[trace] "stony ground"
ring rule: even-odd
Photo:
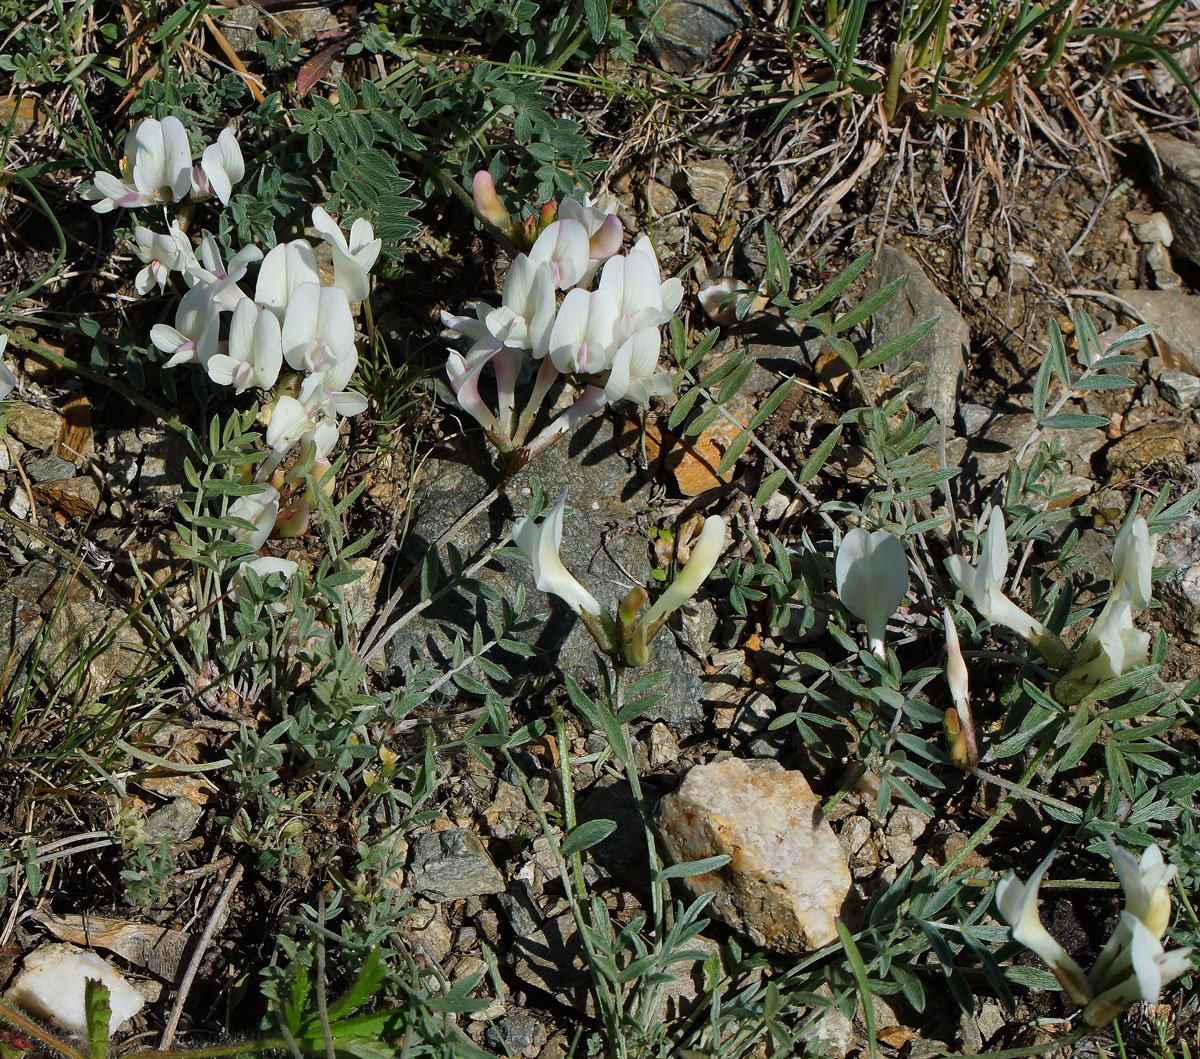
[[[1000,489],[1011,460],[1032,455],[1031,383],[1054,320],[1076,350],[1071,309],[1083,306],[1109,341],[1141,321],[1159,329],[1137,349],[1132,388],[1096,391],[1066,408],[1106,416],[1108,429],[1061,432],[1070,502],[1084,510],[1078,554],[1086,560],[1107,542],[1101,530],[1143,492],[1200,485],[1200,174],[1200,149],[1186,100],[1168,85],[1154,132],[1120,116],[1103,134],[1054,100],[1036,121],[937,129],[914,115],[875,135],[876,153],[835,136],[831,153],[801,110],[771,132],[689,104],[659,123],[621,110],[591,116],[627,229],[653,230],[667,272],[688,277],[687,326],[697,334],[710,326],[694,295],[707,278],[730,275],[755,286],[766,268],[762,222],[779,232],[801,291],[812,291],[865,249],[877,255],[855,297],[903,275],[903,293],[876,318],[876,341],[937,315],[937,329],[874,398],[911,386],[913,407],[940,416],[931,459],[962,468],[953,499],[971,511]],[[128,393],[18,356],[23,390],[4,411],[0,471],[6,553],[0,589],[0,658],[13,658],[37,641],[53,675],[75,665],[81,638],[109,632],[88,658],[76,702],[131,677],[148,635],[124,614],[184,570],[170,549],[186,451],[176,434]],[[560,1059],[591,1012],[579,947],[546,840],[512,769],[451,754],[433,818],[395,841],[396,886],[412,894],[403,942],[453,983],[482,970],[486,1008],[460,1023],[463,1035],[491,1052]],[[727,410],[744,423],[784,377],[803,383],[731,473],[715,472],[738,427],[720,420],[695,440],[675,438],[658,412],[646,424],[610,413],[513,478],[455,542],[469,566],[526,507],[536,480],[552,495],[564,485],[592,515],[566,526],[576,573],[615,597],[617,586],[646,583],[671,557],[649,531],[695,512],[741,514],[776,459],[798,468],[844,407],[856,381],[811,333],[767,308],[726,329],[703,367],[746,349],[755,368]],[[961,776],[943,792],[933,820],[904,804],[878,818],[870,774],[846,791],[847,768],[808,755],[790,728],[770,730],[772,717],[795,706],[781,659],[813,634],[768,625],[761,608],[740,616],[719,596],[699,601],[651,662],[668,673],[663,701],[643,717],[636,750],[648,799],[671,797],[690,767],[750,758],[801,772],[821,800],[843,792],[825,815],[849,870],[848,916],[907,866],[951,861],[986,873],[993,853],[1026,843],[1018,822],[968,852],[965,840],[1004,795],[998,787]],[[366,486],[352,527],[376,529],[381,545],[363,557],[354,603],[370,615],[407,569],[496,484],[481,438],[465,436],[434,372],[418,383],[405,421],[353,463],[349,480]],[[144,818],[145,834],[170,841],[178,875],[148,918],[156,927],[198,931],[234,861],[217,819],[233,796],[218,778],[151,771],[130,788],[122,809]],[[460,291],[492,287],[505,262],[458,217],[451,251],[431,269],[426,244],[405,249],[416,282],[375,294],[375,326],[422,369],[438,367],[435,311],[460,308]],[[597,848],[590,881],[621,925],[644,913],[646,858],[628,786],[604,770],[605,739],[571,714],[565,722],[581,816],[629,822]],[[973,1018],[936,1003],[922,1016],[876,997],[875,1030],[884,1053],[910,1057],[1031,1046],[1035,1017],[1062,1015],[1056,997],[1036,993],[1013,1014],[985,997]],[[38,939],[80,940],[79,911],[126,921],[128,908],[79,900],[92,874],[79,858],[63,859],[37,902],[19,894],[0,921],[0,985]],[[1200,521],[1188,518],[1158,545],[1168,571],[1146,628],[1167,630],[1172,647],[1162,676],[1180,683],[1200,674]],[[215,1029],[227,982],[267,957],[280,888],[244,883],[195,988],[195,1027]],[[512,699],[514,725],[538,717],[561,672],[594,684],[595,660],[588,635],[553,603],[550,622],[524,633],[538,650]],[[471,595],[448,594],[410,623],[375,662],[373,679],[386,683],[407,666],[453,665],[454,641],[481,620]],[[215,761],[230,730],[263,723],[253,703],[192,700],[181,718],[155,736],[154,755],[182,762]],[[762,44],[748,29],[657,56],[664,67],[729,89],[764,63]],[[1,836],[30,834],[48,809],[39,776],[0,760]],[[479,711],[476,698],[447,691],[394,732],[398,744],[418,748],[427,728],[449,743]],[[860,494],[873,471],[867,450],[843,444],[810,488],[823,500]],[[804,497],[781,494],[754,517],[759,530],[790,542],[826,533]],[[28,280],[45,256],[19,208],[7,207],[6,289]],[[1112,908],[1063,899],[1054,904],[1055,931],[1078,949],[1093,947]],[[554,805],[559,747],[546,737],[520,751],[533,793]],[[477,574],[505,599],[537,596],[526,563],[502,556]],[[866,1054],[864,1023],[835,1014],[819,1027],[822,1055]],[[30,313],[78,312],[91,298],[80,270],[23,307]],[[168,992],[179,963],[155,966],[129,939],[107,947],[143,973],[153,1000]],[[348,820],[310,820],[304,842],[310,858],[353,839]],[[752,925],[726,916],[755,942],[785,952],[788,929],[768,912]],[[696,985],[684,976],[669,991],[670,1013],[685,1011]],[[1173,995],[1175,1020],[1194,1032],[1197,1000]],[[81,844],[105,812],[86,804],[76,811]],[[976,717],[984,732],[999,724],[1000,703],[982,700]],[[66,205],[68,219],[87,243],[91,213]],[[302,860],[282,891],[303,895],[309,883]],[[930,615],[907,607],[898,620],[919,631]],[[1101,777],[1072,775],[1084,802]],[[726,941],[735,928],[715,927],[708,947]],[[63,338],[68,356],[87,356],[76,338]],[[724,561],[751,556],[744,541]]]

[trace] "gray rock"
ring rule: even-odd
[[[570,510],[564,520],[562,555],[570,571],[611,611],[632,585],[651,585],[649,545],[640,532],[620,528],[649,507],[649,485],[624,454],[635,450],[633,429],[618,439],[609,420],[593,420],[516,475],[488,512],[463,528],[455,543],[468,564],[492,546],[528,508],[531,477],[536,476],[553,498],[566,485]],[[475,575],[502,598],[515,603],[519,592],[525,593],[525,616],[550,613],[549,619],[519,633],[521,639],[538,648],[542,655],[521,665],[524,670],[543,674],[559,668],[587,687],[597,684],[596,644],[562,600],[541,594],[534,584],[530,564],[519,555],[498,557]],[[485,621],[478,599],[463,590],[447,594],[401,632],[386,651],[389,665],[442,664],[452,655],[455,636],[469,641],[474,623]],[[410,561],[419,562],[425,547],[490,490],[490,481],[467,464],[440,463],[424,488],[410,534]],[[649,667],[669,674],[656,690],[664,699],[642,716],[680,726],[703,718],[698,664],[681,653],[673,629],[681,621],[678,614],[665,625],[652,645]],[[483,672],[474,671],[476,679],[487,680]]]
[[[668,0],[658,8],[659,28],[652,29],[647,35],[647,45],[660,67],[672,73],[685,74],[698,70],[711,56],[714,45],[742,26],[745,18],[744,6],[738,0]]]
[[[517,1011],[503,1017],[496,1026],[488,1027],[487,1036],[493,1045],[504,1049],[509,1056],[537,1055],[548,1039],[547,1029],[526,1011]]]
[[[55,455],[50,455],[26,462],[24,468],[31,482],[39,483],[54,479],[71,479],[75,473],[75,467],[70,462]]]
[[[785,770],[775,761],[748,761],[732,758],[692,768],[677,791],[659,801],[658,823],[667,849],[675,862],[692,861],[726,853],[733,859],[725,867],[686,880],[693,892],[716,894],[709,908],[733,928],[746,932],[756,944],[791,953],[815,949],[837,938],[835,923],[852,881],[840,843],[821,813],[821,804],[799,772]]]
[[[1200,375],[1200,296],[1171,291],[1130,290],[1122,292],[1122,297],[1138,315],[1141,321],[1156,326],[1156,336],[1169,369],[1180,369],[1194,375]]]
[[[1171,230],[1174,236],[1173,249],[1193,262],[1200,263],[1200,147],[1191,142],[1166,133],[1149,135],[1149,143],[1159,164],[1152,158],[1148,159],[1148,170],[1152,184],[1163,201],[1164,209],[1171,223]]]
[[[173,432],[164,432],[147,441],[144,447],[137,487],[140,497],[154,506],[166,506],[173,505],[183,490],[185,482],[183,467],[190,450],[181,437]]]
[[[805,1027],[800,1036],[800,1040],[813,1045],[817,1045],[819,1049],[807,1049],[808,1054],[819,1054],[828,1059],[845,1059],[856,1047],[856,1043],[852,1021],[835,1007],[830,1007],[811,1024]]]
[[[1177,408],[1188,409],[1200,404],[1200,378],[1188,373],[1175,371],[1164,371],[1156,380],[1157,389],[1164,399]]]
[[[219,16],[218,25],[235,51],[239,53],[253,53],[257,50],[258,32],[261,20],[258,9],[254,5],[246,4],[225,11]]]
[[[716,158],[699,160],[689,165],[685,171],[685,177],[689,191],[699,210],[713,217],[719,217],[726,196],[733,183],[735,175],[731,165]]]
[[[61,417],[53,410],[18,401],[9,403],[3,411],[3,423],[6,430],[25,444],[40,451],[47,451],[56,446],[61,426]]]
[[[414,890],[439,901],[450,901],[504,891],[504,881],[476,833],[466,829],[452,829],[423,835],[415,842],[410,874],[410,884]]]
[[[961,408],[965,437],[952,439],[947,445],[947,465],[963,467],[963,480],[986,487],[1007,473],[1009,465],[1037,428],[1036,418],[1029,412],[1003,413],[978,405],[965,405]],[[1108,442],[1102,430],[1090,428],[1076,428],[1050,432],[1045,436],[1057,438],[1065,451],[1071,472],[1086,478],[1092,473],[1091,458]],[[1028,466],[1038,448],[1035,444],[1027,449],[1021,461],[1022,468]]]
[[[184,841],[191,837],[204,813],[203,807],[189,798],[180,796],[151,813],[146,820],[145,832],[148,838],[155,840],[165,838],[171,841]]]
[[[1168,576],[1155,584],[1155,594],[1162,604],[1162,609],[1157,613],[1168,633],[1195,643],[1200,643],[1200,516],[1193,513],[1166,534],[1160,537],[1158,543],[1158,564],[1168,567]]]
[[[913,387],[916,408],[932,411],[948,427],[954,420],[959,386],[969,357],[970,335],[967,326],[950,301],[934,284],[917,261],[900,248],[884,246],[875,260],[869,290],[875,290],[901,277],[905,278],[904,287],[874,315],[872,339],[875,346],[899,335],[914,325],[937,316],[938,322],[927,336],[889,364],[895,387]]]

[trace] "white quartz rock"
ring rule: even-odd
[[[784,770],[776,761],[729,759],[691,768],[677,792],[661,799],[657,823],[674,861],[694,861],[725,853],[732,858],[725,867],[686,879],[695,893],[716,892],[708,909],[759,944],[777,951],[794,953],[818,948],[837,938],[835,922],[852,882],[842,846],[821,813],[821,804],[799,772]]]
[[[73,1034],[85,1037],[87,1031],[84,1001],[86,980],[95,978],[108,988],[110,996],[109,1036],[141,1010],[145,1001],[131,985],[102,957],[69,944],[47,944],[26,956],[23,968],[5,994],[7,1000]]]

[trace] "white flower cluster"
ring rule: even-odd
[[[94,202],[93,210],[99,213],[111,212],[115,207],[136,208],[150,205],[182,202],[186,197],[201,198],[212,192],[225,206],[232,193],[232,186],[244,178],[245,166],[239,144],[232,132],[226,128],[203,152],[199,165],[193,166],[190,142],[184,124],[174,116],[161,119],[144,119],[133,126],[126,136],[124,157],[120,161],[120,176],[104,172],[94,172],[92,186],[83,193],[86,199]]]
[[[446,326],[473,341],[468,353],[450,352],[446,371],[460,407],[482,424],[501,452],[509,453],[521,448],[543,399],[559,374],[571,376],[582,386],[576,402],[529,446],[531,453],[539,451],[586,415],[593,414],[610,401],[627,399],[645,407],[651,397],[671,392],[670,376],[658,370],[662,326],[669,321],[682,298],[682,283],[677,279],[662,280],[658,261],[649,237],[641,236],[627,255],[618,255],[624,230],[615,216],[600,209],[564,199],[554,219],[541,230],[527,253],[518,255],[506,275],[500,308],[480,304],[474,317],[442,314]],[[530,401],[518,417],[515,389],[527,358],[540,362]],[[481,374],[488,365],[495,371],[498,407],[491,409],[478,390]],[[597,289],[587,289],[598,273]]]
[[[269,456],[257,469],[257,492],[236,499],[229,514],[248,523],[236,536],[257,551],[273,533],[286,537],[304,532],[312,498],[305,494],[303,469],[328,482],[331,452],[339,437],[341,419],[365,411],[367,398],[348,389],[358,363],[352,304],[366,299],[370,286],[369,274],[382,248],[368,220],[356,220],[347,236],[325,209],[316,207],[311,221],[331,251],[334,274],[333,284],[322,285],[313,246],[304,238],[275,246],[265,256],[257,246],[245,246],[225,261],[216,240],[206,233],[196,249],[177,221],[163,234],[136,225],[133,248],[145,266],[135,280],[138,292],[164,291],[172,273],[178,271],[187,289],[177,308],[173,325],[157,324],[150,330],[152,344],[169,355],[165,368],[196,362],[216,384],[232,387],[239,394],[251,388],[269,391],[263,412]],[[204,152],[200,166],[193,170],[186,131],[176,118],[140,121],[128,134],[121,178],[98,172],[88,196],[97,200],[96,211],[171,202],[212,189],[224,204],[244,172],[240,146],[228,129]],[[252,297],[241,286],[252,263],[259,265]],[[292,469],[285,472],[280,465],[297,447],[300,453]]]
[[[1093,685],[1120,675],[1144,662],[1149,646],[1150,636],[1133,625],[1134,616],[1150,604],[1157,538],[1150,534],[1145,519],[1139,516],[1128,519],[1117,535],[1113,552],[1113,584],[1108,600],[1087,634],[1070,650],[1059,637],[1009,599],[1003,586],[1008,562],[1008,547],[1003,514],[998,506],[992,510],[976,567],[957,555],[946,560],[950,575],[987,621],[1008,627],[1034,646],[1054,668],[1065,674],[1056,687],[1056,696],[1076,700]]]
[[[1089,972],[1084,971],[1042,924],[1038,908],[1038,893],[1042,878],[1054,857],[1052,851],[1024,884],[1010,872],[1000,883],[995,896],[1000,913],[1011,926],[1014,940],[1032,950],[1050,967],[1066,994],[1084,1009],[1084,1020],[1091,1026],[1106,1026],[1124,1009],[1138,1000],[1154,1003],[1165,986],[1191,968],[1190,947],[1165,952],[1161,942],[1170,920],[1169,886],[1177,869],[1166,863],[1158,846],[1150,845],[1139,860],[1108,839],[1109,851],[1125,894],[1125,906],[1117,926]]]

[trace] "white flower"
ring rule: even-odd
[[[232,193],[232,186],[242,180],[245,174],[245,166],[239,143],[231,130],[226,128],[219,135],[215,143],[207,147],[202,154],[200,169],[209,187],[223,205],[227,205]],[[198,192],[202,191],[197,182],[193,179],[194,190]]]
[[[332,365],[328,370],[315,372],[305,379],[300,388],[299,401],[307,409],[310,420],[315,423],[322,417],[337,415],[347,417],[359,414],[367,408],[368,400],[363,394],[345,390],[357,365],[357,355],[353,354],[349,360]]]
[[[455,351],[449,351],[446,370],[450,385],[461,408],[487,429],[500,434],[504,431],[478,391],[479,381],[483,369],[499,350],[494,348],[464,356]]]
[[[180,250],[180,269],[188,287],[202,289],[220,311],[232,311],[240,301],[248,297],[238,285],[246,273],[250,264],[261,260],[263,255],[259,248],[251,244],[236,252],[230,259],[227,265],[222,262],[219,245],[211,235],[205,235],[200,244],[198,255],[192,248],[186,236],[176,228],[172,230]]]
[[[176,311],[174,327],[158,323],[151,328],[151,341],[158,349],[171,354],[164,368],[195,362],[205,364],[216,351],[219,314],[206,286],[197,286],[183,296]]]
[[[270,575],[278,574],[286,584],[293,577],[298,569],[298,563],[286,559],[270,557],[259,557],[240,564],[230,578],[230,588],[233,599],[237,602],[249,598],[249,586],[246,574],[252,571],[260,580],[265,581]],[[279,600],[267,605],[267,611],[278,616],[286,614],[288,609],[286,601]]]
[[[1128,912],[1123,912],[1118,930],[1123,930],[1128,937],[1128,941],[1113,968],[1123,967],[1124,975],[1100,994],[1085,1008],[1084,1019],[1088,1024],[1097,1027],[1107,1025],[1127,1007],[1136,1002],[1157,1003],[1164,987],[1191,969],[1191,947],[1165,952],[1160,941],[1146,925]]]
[[[899,539],[884,529],[869,533],[857,527],[846,533],[838,549],[835,564],[838,594],[847,609],[866,624],[870,649],[881,658],[886,658],[885,643],[887,621],[895,612],[908,591],[908,570],[904,547]]]
[[[590,251],[588,233],[579,221],[567,219],[554,221],[545,228],[535,241],[529,253],[529,260],[535,267],[545,262],[550,263],[553,286],[559,290],[568,290],[581,280],[588,268]]]
[[[564,488],[558,504],[547,512],[539,525],[526,517],[517,520],[512,533],[514,543],[532,564],[536,587],[541,591],[557,595],[567,603],[576,614],[584,612],[596,618],[601,614],[600,604],[565,568],[559,556],[562,539],[563,515],[567,492]]]
[[[619,252],[623,239],[624,231],[620,220],[612,213],[596,206],[590,199],[581,204],[574,199],[564,199],[558,204],[558,219],[576,221],[584,227],[589,239],[589,264],[579,282],[585,285],[590,282],[600,264]]]
[[[160,293],[164,292],[171,271],[180,267],[181,257],[176,225],[172,225],[172,230],[167,234],[155,233],[140,225],[134,228],[134,252],[145,265],[135,279],[135,288],[139,294],[146,295],[157,283]]]
[[[1008,559],[1006,532],[1002,509],[997,505],[992,508],[977,567],[969,565],[961,556],[952,556],[946,561],[947,569],[958,587],[969,597],[982,616],[991,623],[1005,625],[1026,640],[1045,636],[1046,631],[1043,625],[1012,602],[1004,593],[1003,585]]]
[[[1153,568],[1158,537],[1150,535],[1145,519],[1138,516],[1127,521],[1120,530],[1114,543],[1112,562],[1114,574],[1113,585],[1110,595],[1129,602],[1135,611],[1145,610],[1151,602]]]
[[[244,299],[234,310],[231,321],[227,352],[213,355],[205,366],[211,379],[220,384],[234,386],[237,394],[253,386],[266,389],[274,385],[282,365],[281,323],[269,309],[259,309],[250,299]]]
[[[267,253],[260,264],[255,290],[254,300],[257,304],[274,312],[282,323],[287,305],[297,288],[304,283],[319,284],[319,275],[315,255],[310,244],[305,239],[299,239],[283,244],[278,244]]]
[[[364,218],[357,219],[351,227],[349,242],[327,211],[318,206],[313,209],[312,222],[331,249],[334,265],[335,285],[342,288],[350,302],[357,302],[365,299],[369,293],[369,273],[377,259],[382,245],[381,240],[375,238],[371,224]]]
[[[603,389],[610,403],[625,398],[643,407],[647,407],[652,396],[664,396],[672,392],[671,376],[657,370],[661,341],[658,329],[651,326],[635,333],[619,347],[612,361],[609,377]]]
[[[727,538],[727,527],[724,519],[717,516],[709,516],[705,521],[697,538],[691,545],[688,560],[674,580],[641,619],[634,634],[637,639],[639,629],[644,629],[647,642],[651,639],[666,618],[694,596],[702,584],[711,573],[724,548]]]
[[[177,118],[167,117],[161,120],[144,119],[132,128],[126,137],[124,158],[121,163],[121,177],[96,171],[93,178],[93,187],[85,193],[85,197],[94,201],[93,210],[99,213],[110,212],[114,207],[135,208],[159,202],[177,202],[186,197],[191,189],[191,151],[185,128]]]
[[[549,339],[549,354],[556,368],[562,373],[577,372],[587,374],[602,371],[610,365],[616,352],[614,331],[617,317],[617,301],[611,292],[603,289],[592,292],[577,287],[567,293],[555,319]]]
[[[947,643],[947,657],[946,676],[952,698],[961,721],[965,724],[970,723],[969,700],[969,676],[967,667],[961,651],[957,630],[949,606],[943,608],[943,619]]]
[[[341,287],[321,287],[314,283],[303,283],[297,286],[288,302],[282,326],[283,355],[289,365],[296,370],[322,371],[355,357],[354,325],[347,294]]]
[[[7,364],[0,358],[0,400],[6,399],[16,387],[17,380]],[[8,335],[3,333],[0,337],[0,357],[2,357],[8,342]]]
[[[310,415],[310,411],[299,399],[287,394],[278,397],[273,407],[265,435],[265,441],[276,457],[276,463],[301,439],[312,432],[314,428],[314,422]]]
[[[274,527],[279,508],[280,493],[270,485],[261,485],[258,492],[241,496],[235,499],[228,508],[229,517],[244,520],[252,525],[253,529],[239,528],[232,531],[234,539],[249,546],[256,551],[261,548],[269,537]]]
[[[1015,940],[1038,955],[1050,968],[1062,987],[1076,1004],[1087,1005],[1092,999],[1092,989],[1084,972],[1057,940],[1050,935],[1041,922],[1038,907],[1038,893],[1043,875],[1051,864],[1054,854],[1053,850],[1040,864],[1027,883],[1021,883],[1011,871],[1000,881],[996,894],[996,900],[1000,913],[1012,928],[1012,935]]]
[[[661,283],[659,265],[650,240],[642,235],[629,254],[623,257],[613,257],[605,264],[598,289],[610,292],[616,300],[617,310],[616,335],[619,343],[643,328],[660,326],[668,322],[682,299],[682,282],[676,278]]]
[[[551,266],[548,261],[535,266],[526,255],[519,255],[513,262],[505,279],[501,307],[488,312],[485,318],[486,330],[497,343],[531,350],[536,358],[544,357],[549,350],[551,330],[555,320],[556,301]]]

